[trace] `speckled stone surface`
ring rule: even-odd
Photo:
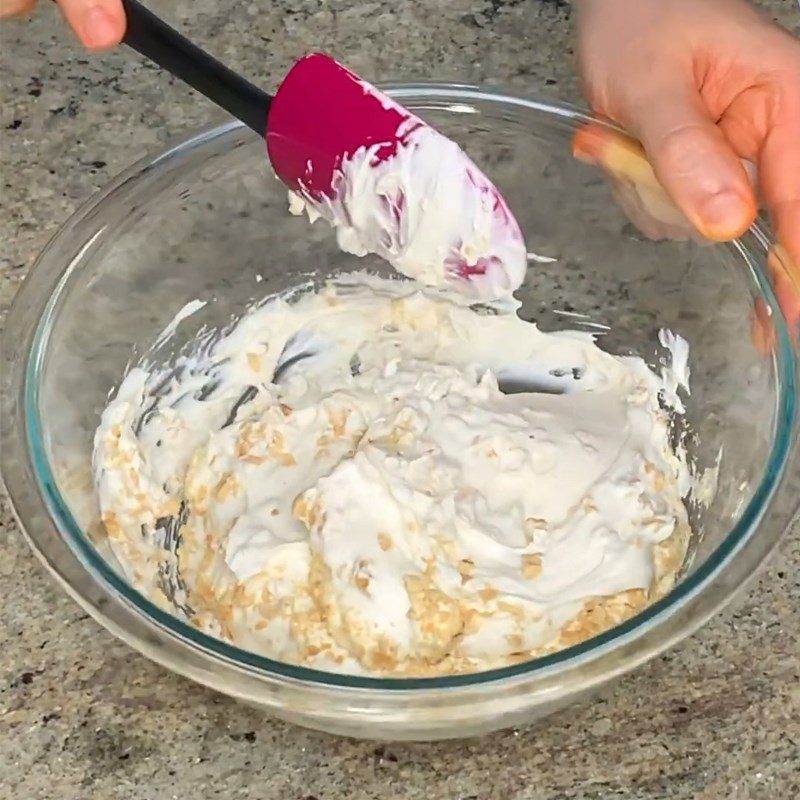
[[[735,606],[681,646],[618,683],[603,699],[532,727],[465,742],[393,746],[337,739],[287,726],[200,688],[148,662],[106,633],[55,587],[28,550],[5,502],[0,510],[0,799],[269,798],[284,800],[365,800],[369,798],[425,798],[447,800],[676,799],[759,798],[779,800],[800,796],[800,528],[789,532],[767,569]],[[87,57],[72,43],[51,7],[45,7],[33,22],[0,27],[0,200],[0,322],[33,258],[68,214],[119,170],[175,133],[218,117],[207,103],[129,53]],[[355,3],[344,0],[151,0],[150,4],[234,66],[267,85],[304,51],[320,47],[344,58],[361,73],[378,79],[430,77],[463,81],[497,81],[555,98],[576,99],[569,6],[560,0],[459,0]],[[771,0],[768,8],[786,25],[797,24],[795,2]]]

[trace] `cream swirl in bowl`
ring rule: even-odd
[[[674,447],[670,419],[682,406],[676,388],[687,376],[683,341],[664,333],[676,363],[658,376],[639,358],[609,355],[587,333],[545,333],[505,311],[472,306],[458,296],[358,274],[336,279],[319,288],[274,297],[250,310],[227,331],[207,334],[169,367],[130,370],[105,411],[95,439],[95,472],[103,518],[113,548],[133,586],[166,607],[176,607],[198,627],[272,658],[328,670],[385,675],[435,675],[477,671],[523,660],[581,641],[629,617],[668,591],[685,557],[689,531],[684,501],[692,483],[682,449]],[[531,391],[507,394],[500,390],[509,377],[525,379]]]

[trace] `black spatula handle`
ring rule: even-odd
[[[261,136],[265,136],[267,116],[272,97],[224,65],[169,26],[161,19],[135,0],[123,0],[127,23],[126,31],[123,42],[159,66],[165,69],[219,105]]]

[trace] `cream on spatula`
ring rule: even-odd
[[[388,260],[397,270],[428,285],[445,286],[484,300],[507,296],[521,284],[526,266],[526,251],[519,226],[496,187],[456,144],[327,55],[313,53],[297,61],[272,97],[211,57],[134,0],[123,0],[128,25],[123,42],[204,94],[265,138],[273,170],[293,193],[295,212],[305,207],[312,218],[322,216],[335,227],[340,247],[359,256],[372,252]]]

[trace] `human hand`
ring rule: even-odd
[[[125,14],[121,0],[57,0],[58,5],[67,21],[86,48],[95,51],[105,50],[119,44],[125,33]],[[0,0],[0,19],[25,15],[30,13],[35,9],[36,0]]]
[[[734,239],[751,224],[757,212],[755,185],[770,214],[782,246],[778,261],[800,280],[800,43],[785,31],[764,19],[756,9],[743,0],[579,0],[579,61],[586,95],[594,111],[622,126],[642,142],[643,151],[600,128],[576,136],[575,154],[623,178],[619,185],[643,185],[654,176],[667,192],[659,198],[658,187],[638,191],[638,206],[650,208],[667,228],[681,224],[668,210],[671,199],[702,236],[714,240]],[[627,148],[638,160],[638,167],[626,157]],[[641,161],[653,164],[649,177]],[[755,166],[748,177],[747,162]]]

